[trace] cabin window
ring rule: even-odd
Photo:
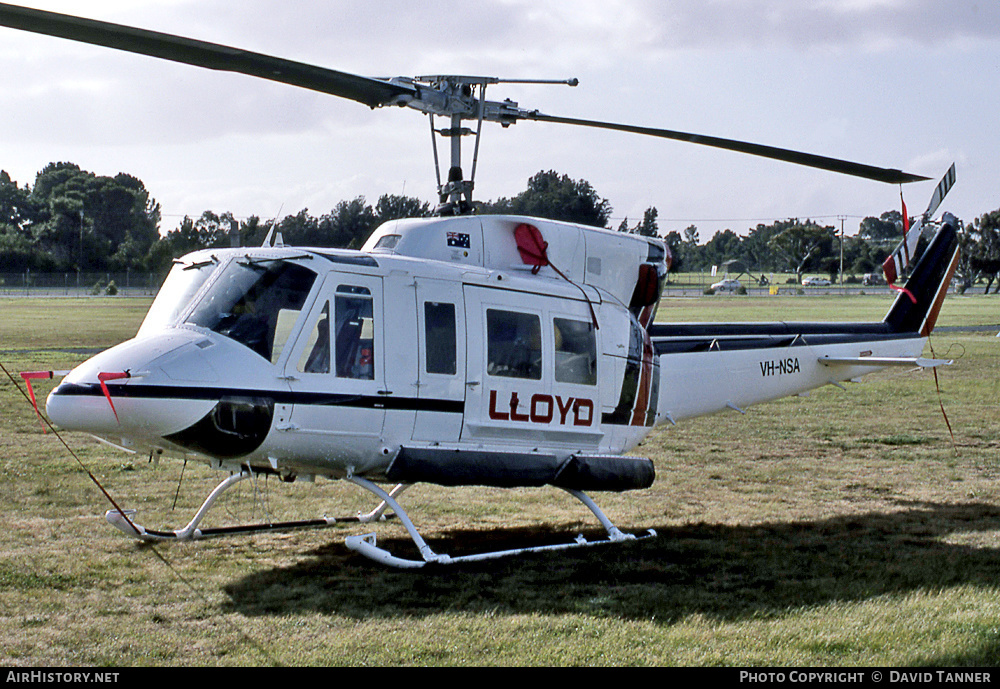
[[[188,323],[208,329],[239,342],[272,363],[278,359],[294,322],[298,316],[316,278],[315,273],[297,264],[281,260],[258,260],[249,259],[231,262],[208,290],[187,319]]]
[[[374,380],[375,330],[373,315],[373,300],[370,290],[364,287],[345,285],[339,285],[336,291],[335,302],[335,356],[336,376],[344,378],[363,379]]]
[[[427,373],[453,375],[457,374],[456,331],[456,312],[455,305],[450,303],[424,302],[425,344],[425,367]]]
[[[330,305],[328,300],[324,305],[311,331],[298,364],[298,371],[306,373],[330,373]]]
[[[592,322],[560,318],[554,318],[553,327],[555,358],[555,378],[556,382],[590,385],[595,385],[597,381],[597,354],[596,333]]]
[[[537,315],[493,309],[487,309],[487,373],[494,376],[532,379],[537,380],[541,379],[542,363],[541,335],[540,319]]]
[[[387,234],[389,235],[384,235],[378,239],[372,250],[392,251],[396,247],[402,236],[398,234]]]

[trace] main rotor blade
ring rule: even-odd
[[[225,46],[132,27],[0,3],[0,26],[48,35],[221,71],[236,72],[354,100],[374,108],[410,98],[417,92],[414,87],[337,71]]]
[[[646,135],[688,142],[779,160],[806,166],[893,184],[900,184],[926,180],[930,178],[903,172],[897,169],[883,168],[796,151],[747,142],[663,129],[643,127],[598,121],[550,116],[534,112],[526,114],[528,120],[577,125]]]
[[[350,99],[372,107],[409,104],[427,112],[451,108],[451,97],[401,81],[372,78],[337,71],[231,47],[122,25],[0,3],[0,26],[43,34],[216,70],[240,73]],[[516,110],[510,113],[507,102],[499,104],[504,112],[497,116],[497,121],[508,123],[522,119],[599,128],[684,141],[773,159],[893,184],[922,181],[928,178],[904,172],[758,144],[670,130],[579,119],[549,116],[533,111]]]

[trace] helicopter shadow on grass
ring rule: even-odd
[[[350,551],[339,541],[314,550],[306,560],[292,566],[256,572],[227,586],[228,608],[250,616],[311,612],[341,615],[361,619],[411,617],[448,612],[518,614],[585,614],[669,624],[693,613],[724,622],[783,613],[790,609],[961,585],[995,586],[1000,562],[1000,548],[948,543],[943,538],[974,540],[977,532],[1000,531],[1000,508],[987,504],[902,503],[898,511],[876,512],[817,520],[746,525],[700,524],[658,526],[658,537],[638,542],[407,571],[386,568]],[[427,542],[437,551],[456,555],[490,549],[516,548],[545,541],[564,543],[575,534],[570,524],[562,527],[505,529],[491,531],[453,530]],[[406,539],[384,538],[379,545],[407,557],[414,548]]]

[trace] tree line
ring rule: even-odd
[[[196,249],[236,245],[260,245],[271,230],[280,231],[287,245],[358,248],[379,224],[397,218],[430,216],[434,210],[429,203],[410,197],[384,194],[372,205],[362,196],[339,202],[327,213],[315,217],[306,209],[280,219],[234,218],[231,213],[206,210],[197,218],[185,217],[176,228],[160,234],[161,208],[140,180],[130,175],[100,176],[67,162],[47,164],[31,186],[21,186],[0,170],[0,272],[84,272],[165,271],[175,258]],[[660,232],[657,209],[650,206],[634,224],[625,218],[616,225],[619,231],[663,238],[673,253],[672,271],[704,271],[716,266],[753,274],[786,273],[826,273],[837,279],[841,264],[841,231],[810,219],[788,219],[755,226],[742,236],[727,228],[702,243],[697,226]],[[514,197],[476,203],[477,214],[514,214],[549,218],[608,228],[613,214],[612,205],[586,182],[550,170],[538,172],[528,180],[526,189]],[[902,216],[893,210],[861,220],[857,233],[843,237],[843,264],[846,275],[874,274],[901,239]],[[980,281],[1000,292],[1000,208],[959,227],[964,250],[959,273],[968,286]]]
[[[856,234],[848,235],[832,225],[824,225],[809,219],[786,219],[767,224],[759,223],[743,237],[728,229],[717,233],[704,244],[700,244],[697,226],[691,225],[681,231],[669,231],[664,236],[674,259],[672,270],[703,271],[713,266],[730,266],[729,272],[745,272],[750,274],[795,273],[795,282],[800,282],[805,272],[827,274],[834,283],[841,277],[841,267],[846,280],[850,281],[866,274],[881,274],[881,265],[902,240],[904,222],[900,211],[890,210],[879,215],[866,217],[860,223]],[[984,292],[1000,292],[1000,209],[983,215],[968,223],[958,220],[961,255],[957,274],[962,292],[977,284],[985,284]],[[922,236],[916,250],[918,255],[926,248],[927,240]],[[645,220],[635,229],[643,233]]]
[[[385,195],[372,207],[362,197],[338,203],[329,213],[314,218],[306,209],[277,221],[253,217],[237,220],[232,213],[207,210],[196,218],[185,217],[176,228],[160,234],[161,208],[139,179],[121,172],[113,177],[96,175],[70,162],[51,163],[38,173],[33,186],[20,186],[5,172],[0,170],[0,272],[165,272],[177,257],[197,249],[238,245],[260,245],[272,227],[281,232],[287,244],[357,248],[380,223],[396,218],[430,215],[430,204],[408,197]]]

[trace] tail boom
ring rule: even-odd
[[[747,406],[805,392],[829,384],[836,385],[891,366],[935,367],[949,362],[921,357],[927,338],[934,326],[958,261],[957,221],[948,215],[918,262],[904,288],[882,321],[862,323],[783,322],[745,323],[661,323],[650,326],[650,335],[659,360],[660,381],[656,423],[681,419],[733,409],[741,411]]]

